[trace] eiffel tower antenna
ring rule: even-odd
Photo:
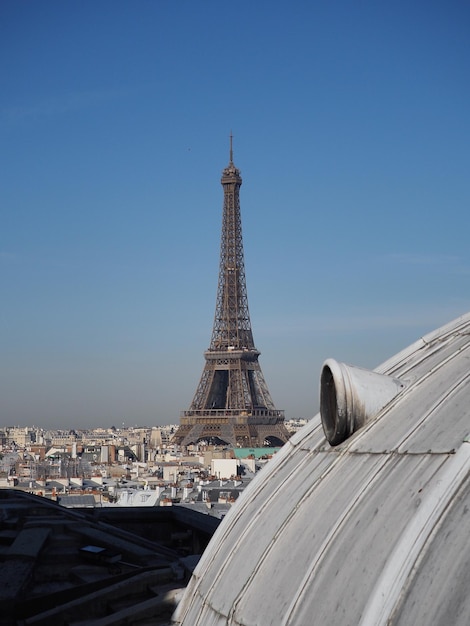
[[[242,182],[241,174],[233,162],[233,136],[230,132],[230,162],[223,171],[221,181],[224,195],[219,272],[215,314],[210,347],[204,354],[205,364],[201,378],[189,410],[182,412],[179,427],[173,438],[174,443],[184,446],[202,441],[213,444],[227,444],[244,447],[261,447],[265,445],[280,445],[286,442],[289,435],[284,423],[284,412],[275,408],[262,373],[258,360],[260,354],[254,344],[248,306],[245,273],[239,193]]]

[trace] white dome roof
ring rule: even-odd
[[[375,370],[405,383],[399,392],[341,444],[333,447],[326,441],[319,414],[287,443],[245,491],[216,532],[197,567],[174,617],[182,626],[262,625],[363,625],[396,624],[469,625],[470,621],[470,480],[470,441],[470,317],[470,313],[417,341]]]

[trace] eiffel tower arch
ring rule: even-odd
[[[229,444],[235,447],[261,447],[265,445],[281,445],[288,440],[289,434],[284,423],[284,411],[276,409],[272,400],[258,361],[260,352],[255,348],[249,313],[245,274],[239,193],[242,182],[240,171],[233,164],[232,135],[230,135],[230,162],[223,171],[221,180],[224,196],[219,273],[215,315],[210,347],[204,354],[205,364],[201,378],[189,410],[183,411],[180,418],[180,425],[173,438],[174,442],[184,447],[203,440],[215,444]]]

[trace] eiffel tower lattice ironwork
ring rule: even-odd
[[[205,367],[189,410],[181,412],[180,425],[173,438],[174,443],[184,446],[202,441],[214,444],[224,443],[244,447],[261,447],[265,445],[281,445],[290,437],[284,422],[284,412],[275,408],[262,373],[258,360],[260,352],[255,348],[249,314],[245,274],[239,192],[242,181],[240,171],[233,165],[232,134],[230,140],[230,162],[223,171],[221,180],[224,196],[219,275],[214,324],[210,346],[205,353]]]

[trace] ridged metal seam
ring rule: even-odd
[[[424,548],[436,524],[462,483],[467,477],[470,470],[470,447],[467,435],[465,441],[454,456],[449,460],[435,477],[432,489],[427,491],[414,517],[409,523],[405,532],[397,543],[373,591],[370,596],[360,624],[364,626],[381,626],[386,625],[398,602],[406,582],[419,555]]]

